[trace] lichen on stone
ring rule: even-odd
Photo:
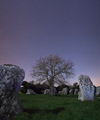
[[[78,99],[82,101],[87,100],[94,100],[94,86],[90,78],[88,77],[90,76],[84,75],[80,75],[79,78],[79,86],[80,90],[79,94]]]
[[[25,76],[25,73],[23,69],[22,69],[18,66],[10,64],[3,64],[5,65],[0,65],[0,120],[2,117],[2,120],[9,120],[9,118],[13,115],[21,113],[22,111],[21,105],[19,103],[18,99],[17,94],[20,88],[22,82]]]

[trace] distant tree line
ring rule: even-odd
[[[36,84],[30,83],[32,82],[23,81],[22,84],[23,87],[21,87],[20,92],[21,92],[25,94],[29,88],[30,89],[31,89],[38,94],[43,94],[45,89],[49,89],[49,87],[46,83],[40,84],[41,83]],[[62,91],[62,89],[67,87],[69,89],[73,89],[73,90],[75,89],[79,89],[79,86],[77,82],[76,82],[72,85],[67,85],[65,84],[59,85],[56,87],[55,87],[57,91],[57,93],[60,91]]]

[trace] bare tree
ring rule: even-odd
[[[60,84],[58,83],[62,84],[68,82],[66,81],[68,77],[70,77],[74,75],[73,65],[74,67],[74,65],[72,61],[67,61],[56,55],[49,55],[49,56],[42,58],[41,58],[38,60],[37,61],[36,65],[32,67],[32,74],[31,72],[32,77],[35,77],[37,81],[38,79],[40,83],[43,82],[47,82],[50,88],[51,94],[53,94],[53,90],[54,86],[55,83]]]

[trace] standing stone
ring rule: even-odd
[[[25,73],[23,69],[21,69],[17,66],[9,64],[3,64],[5,65],[0,65],[0,120],[2,119],[3,120],[9,120],[11,116],[12,117],[14,115],[18,114],[22,112],[22,108],[19,101],[18,100],[18,92],[22,83],[23,80],[25,76]]]
[[[70,89],[69,92],[69,94],[73,94],[73,89]]]
[[[45,89],[44,92],[44,94],[50,94],[50,90],[49,89]]]
[[[67,88],[63,88],[62,92],[64,96],[65,95],[68,94],[68,90],[70,90],[66,87]]]
[[[26,93],[27,94],[35,94],[37,93],[33,91],[35,90],[29,89],[28,89]]]
[[[80,75],[79,78],[79,86],[80,90],[79,94],[78,99],[82,101],[87,100],[94,100],[94,86],[92,82],[89,77],[90,76]]]
[[[96,89],[96,95],[99,96],[100,94],[100,86],[97,86]]]
[[[63,95],[64,94],[63,91],[59,91],[58,94],[59,95]]]

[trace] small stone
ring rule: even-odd
[[[63,91],[59,91],[58,94],[59,95],[63,95],[64,94]]]
[[[50,90],[49,89],[45,89],[44,92],[44,94],[50,94]]]
[[[26,93],[27,94],[35,94],[37,93],[33,91],[35,90],[29,89],[28,89]]]
[[[73,89],[70,89],[69,92],[69,94],[73,94]]]

